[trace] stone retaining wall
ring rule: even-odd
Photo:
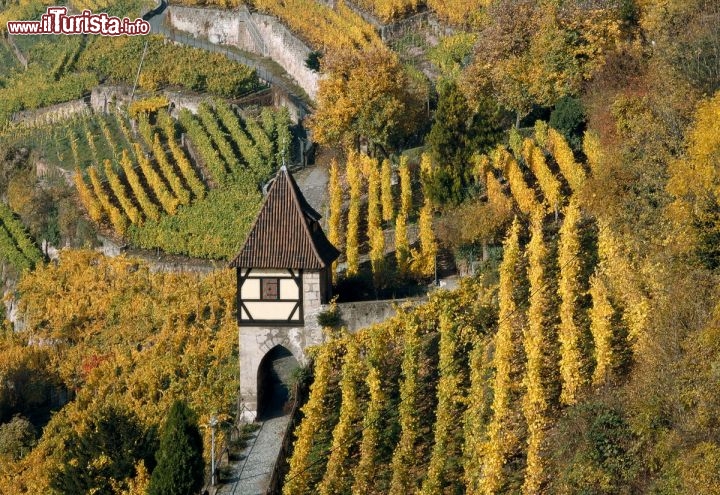
[[[368,301],[364,301],[341,303],[337,304],[342,320],[350,332],[354,332],[363,328],[386,320],[396,314],[397,308],[406,304],[415,305],[425,301],[424,297],[419,298],[414,298],[390,300]]]
[[[85,99],[79,99],[42,108],[17,112],[13,116],[12,121],[17,124],[32,126],[50,124],[67,119],[75,115],[82,114],[90,112],[90,107]]]
[[[166,22],[173,28],[208,40],[213,43],[230,45],[257,55],[270,57],[284,69],[313,100],[316,96],[319,78],[319,74],[307,68],[304,62],[313,50],[274,17],[244,10],[226,10],[178,6],[172,5],[168,9]]]

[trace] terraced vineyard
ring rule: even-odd
[[[117,236],[127,236],[134,245],[145,248],[159,248],[171,253],[217,258],[230,256],[241,241],[261,201],[259,187],[283,161],[290,144],[289,117],[286,111],[264,110],[258,119],[242,118],[224,101],[202,103],[196,116],[185,110],[180,113],[179,125],[164,111],[159,112],[152,123],[147,116],[139,118],[138,133],[133,133],[124,114],[96,115],[84,121],[85,133],[80,135],[71,127],[70,136],[75,164],[75,182],[79,198],[92,221],[111,229]],[[88,150],[95,163],[89,166],[80,160],[81,149]],[[189,154],[179,141],[180,132],[186,132]],[[91,132],[89,128],[98,128],[100,133]]]
[[[8,206],[4,203],[0,203],[0,259],[19,271],[26,269],[31,269],[42,260],[42,254],[25,230],[22,224],[14,215]]]

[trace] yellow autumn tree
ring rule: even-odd
[[[667,190],[674,199],[667,209],[668,215],[675,227],[674,239],[679,251],[685,253],[692,253],[700,263],[710,268],[720,267],[720,249],[717,240],[720,229],[720,137],[717,130],[720,117],[720,90],[713,97],[705,100],[699,104],[685,140],[685,156],[671,162],[669,169],[670,176],[667,185]]]
[[[400,137],[414,130],[419,120],[413,116],[423,108],[413,103],[415,97],[411,90],[412,86],[397,55],[382,45],[361,50],[340,50],[329,53],[322,59],[325,77],[321,79],[317,96],[317,109],[308,122],[317,143],[335,145],[340,143],[357,150],[361,139],[367,140],[371,145],[385,149]]]

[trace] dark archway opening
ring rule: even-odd
[[[257,420],[265,420],[285,415],[290,412],[289,405],[294,371],[299,368],[299,363],[290,351],[282,346],[275,346],[262,359],[258,368],[257,379],[257,391],[258,397]]]

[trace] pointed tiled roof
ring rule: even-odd
[[[259,214],[254,223],[241,250],[231,262],[229,267],[263,268],[321,269],[334,261],[341,254],[327,239],[318,222],[322,216],[308,204],[291,175],[286,168],[282,166],[270,187]]]

